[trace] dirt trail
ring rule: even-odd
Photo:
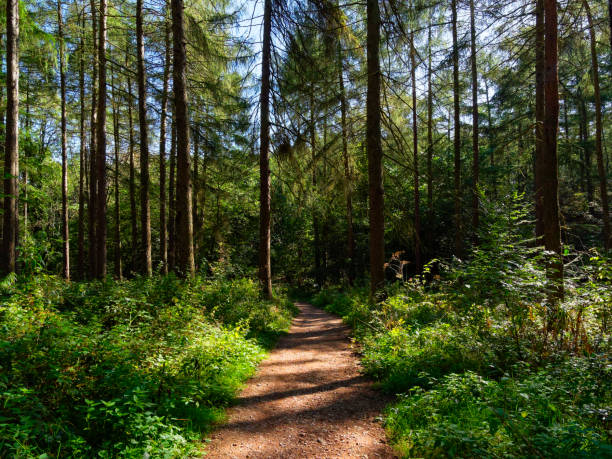
[[[206,458],[395,458],[390,447],[386,444],[384,431],[378,418],[388,400],[372,388],[370,383],[360,374],[358,358],[354,355],[347,337],[349,330],[340,320],[308,304],[298,303],[301,313],[294,321],[288,335],[282,338],[239,397],[237,405],[228,411],[228,422],[213,434]]]

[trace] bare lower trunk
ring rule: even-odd
[[[545,22],[545,57],[544,90],[545,97],[544,136],[542,177],[544,238],[544,244],[546,249],[555,253],[555,259],[551,264],[549,270],[549,276],[552,282],[553,297],[560,299],[563,295],[563,266],[560,221],[557,146],[559,107],[558,86],[558,72],[557,5],[556,0],[544,0]],[[553,312],[552,322],[557,322],[556,313]]]
[[[343,68],[342,50],[340,41],[338,43],[338,74],[340,90],[341,119],[342,139],[342,149],[344,169],[346,204],[347,232],[347,272],[349,285],[353,285],[355,277],[354,255],[355,249],[355,245],[353,225],[352,185],[351,171],[348,148],[347,106],[346,95],[344,83]]]
[[[433,146],[433,108],[432,75],[432,47],[431,43],[432,39],[431,28],[431,20],[428,26],[428,74],[427,79],[428,91],[427,108],[428,112],[427,117],[427,140],[428,144],[427,157],[427,184],[429,221],[432,222],[433,212],[433,173],[432,168]]]
[[[84,67],[84,40],[83,33],[85,26],[85,15],[83,8],[82,15],[83,15],[80,35],[79,64],[80,113],[79,134],[80,139],[79,162],[79,199],[78,222],[78,242],[77,265],[79,280],[85,279],[85,260],[84,237],[85,203],[85,176],[86,172],[85,161],[85,141],[85,90]]]
[[[114,234],[115,244],[114,261],[115,277],[120,280],[122,279],[121,241],[120,220],[119,176],[119,155],[120,143],[119,128],[118,101],[116,97],[115,91],[114,72],[111,76],[112,98],[113,132],[114,142],[114,192],[115,206],[114,210],[115,228]]]
[[[600,92],[599,73],[599,68],[597,56],[595,31],[590,7],[587,0],[582,0],[586,11],[589,27],[592,68],[592,76],[594,91],[595,106],[596,128],[595,151],[596,152],[603,216],[603,237],[604,249],[609,250],[612,246],[607,188],[606,174],[603,157],[602,136],[603,127],[602,120],[602,105]]]
[[[269,148],[270,141],[269,136],[270,123],[269,116],[270,76],[271,42],[271,30],[272,0],[264,0],[263,44],[262,49],[262,74],[260,98],[260,222],[259,249],[259,278],[265,298],[272,298],[271,260],[270,260],[271,226]]]
[[[88,237],[89,241],[88,253],[89,257],[89,272],[91,278],[95,278],[97,270],[96,264],[97,246],[96,228],[97,174],[96,162],[97,140],[97,100],[98,94],[97,83],[98,75],[97,28],[98,24],[97,19],[97,8],[94,0],[91,0],[90,4],[92,20],[92,35],[93,51],[92,49],[93,60],[92,71],[90,133],[89,175]]]
[[[18,234],[17,230],[18,222],[18,210],[17,206],[19,165],[18,144],[19,120],[19,11],[18,0],[6,0],[6,40],[7,44],[6,65],[6,79],[7,97],[5,143],[4,184],[4,203],[2,253],[2,272],[15,272],[17,256],[16,250]]]
[[[177,266],[179,275],[186,276],[193,276],[195,272],[193,245],[192,192],[190,161],[189,130],[188,121],[186,75],[186,58],[183,11],[183,0],[171,0],[172,9],[173,53],[174,58],[173,65],[173,76],[177,146],[176,212],[177,250]]]
[[[96,278],[104,278],[106,275],[106,239],[107,225],[106,218],[107,204],[106,199],[107,195],[106,170],[106,7],[107,9],[106,0],[100,0],[100,6],[98,52],[98,74],[99,94],[98,101],[97,120],[98,124],[97,129],[96,171],[97,181],[96,224],[96,237],[97,241],[96,246],[97,251],[96,258]]]
[[[380,13],[378,0],[367,0],[367,65],[368,81],[366,107],[367,118],[366,127],[366,139],[368,162],[369,190],[370,253],[371,296],[374,299],[377,290],[384,286],[384,198],[381,129],[380,93],[381,81],[379,56],[380,34]]]
[[[474,11],[474,0],[470,0],[470,26],[471,48],[472,93],[472,113],[473,129],[472,140],[473,156],[472,173],[473,177],[472,216],[472,225],[475,236],[478,232],[479,220],[479,192],[478,188],[479,184],[479,127],[478,84],[476,45],[475,12]]]
[[[61,146],[62,168],[62,227],[63,249],[63,275],[66,280],[70,280],[70,261],[69,238],[69,221],[67,201],[68,186],[67,163],[66,106],[66,82],[64,56],[64,43],[63,24],[61,2],[58,0],[57,7],[59,50],[60,84],[61,118]]]
[[[462,220],[461,171],[461,138],[459,92],[459,54],[457,34],[457,9],[456,0],[452,0],[452,32],[453,46],[452,50],[453,72],[453,89],[454,131],[454,213],[455,233],[454,237],[455,245],[455,255],[461,256],[463,249]]]
[[[160,148],[159,152],[160,170],[160,255],[161,269],[163,274],[168,274],[168,268],[167,240],[166,209],[166,133],[167,117],[168,95],[168,82],[170,70],[170,28],[166,21],[165,28],[165,52],[163,84],[161,103],[160,132]]]
[[[174,270],[176,263],[176,201],[175,197],[176,193],[175,181],[176,157],[176,123],[173,115],[171,125],[171,146],[169,166],[169,200],[168,223],[168,270]]]
[[[417,273],[421,272],[422,263],[421,258],[420,221],[420,201],[419,178],[418,144],[417,115],[416,77],[416,51],[414,45],[414,32],[410,33],[410,44],[412,91],[412,119],[413,141],[413,152],[414,202],[414,230],[415,268]]]
[[[150,185],[149,168],[148,127],[147,119],[146,92],[146,72],[144,58],[143,5],[143,0],[137,0],[136,5],[136,24],[137,46],[137,74],[139,107],[140,159],[140,186],[141,208],[141,233],[142,271],[148,276],[152,275],[151,230],[149,190]]]
[[[132,113],[133,99],[132,83],[129,75],[127,80],[128,90],[128,126],[129,144],[128,148],[129,152],[129,188],[130,210],[131,236],[131,257],[130,270],[133,272],[137,271],[138,265],[138,247],[139,249],[137,219],[138,221],[136,196],[135,169],[134,151],[135,147],[133,119]],[[128,64],[128,54],[126,54],[126,67]]]
[[[535,13],[536,17],[535,36],[535,40],[536,44],[535,49],[535,116],[536,120],[535,129],[535,160],[534,173],[535,207],[536,220],[535,231],[539,245],[543,243],[541,239],[544,234],[543,207],[543,190],[542,177],[545,171],[541,170],[544,163],[542,159],[544,144],[544,130],[543,130],[545,111],[544,88],[544,67],[545,63],[544,48],[544,0],[536,0],[536,6]]]

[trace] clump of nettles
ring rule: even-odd
[[[195,453],[202,433],[222,417],[222,409],[231,401],[245,379],[251,375],[275,337],[287,329],[294,311],[286,300],[271,302],[261,300],[257,282],[248,279],[232,280],[221,278],[180,281],[173,276],[116,281],[68,284],[59,278],[42,274],[35,276],[6,278],[0,286],[0,457],[186,457]]]
[[[388,392],[399,395],[398,401],[386,412],[386,427],[397,449],[407,457],[612,457],[612,376],[610,318],[612,299],[612,261],[596,252],[578,253],[567,247],[565,254],[565,296],[563,300],[554,299],[547,279],[548,253],[542,255],[533,238],[531,222],[527,221],[528,207],[516,196],[503,206],[485,203],[478,245],[465,260],[433,260],[422,277],[388,287],[386,300],[370,306],[367,289],[355,289],[348,293],[331,290],[322,291],[314,299],[315,303],[341,316],[355,327],[355,335],[362,345],[364,369]]]

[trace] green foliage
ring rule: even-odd
[[[0,456],[29,457],[47,454],[54,457],[144,457],[183,457],[195,452],[193,440],[222,417],[222,408],[229,404],[245,379],[249,377],[265,354],[265,347],[287,328],[294,311],[286,301],[269,302],[261,300],[256,282],[246,279],[236,281],[197,278],[186,282],[171,276],[120,282],[66,283],[56,277],[40,274],[34,277],[8,278],[2,283],[0,305]]]
[[[525,206],[517,195],[505,206],[485,205],[479,245],[466,260],[434,261],[426,268],[423,278],[387,287],[387,298],[379,304],[370,304],[367,291],[356,289],[346,293],[335,290],[323,290],[314,297],[313,303],[341,316],[354,327],[355,336],[362,346],[362,368],[388,392],[400,395],[398,403],[388,408],[386,426],[395,446],[406,457],[612,457],[610,415],[612,407],[609,308],[612,303],[611,262],[597,253],[575,253],[569,250],[565,300],[558,305],[558,328],[552,331],[545,327],[550,308],[546,293],[546,258],[539,256],[527,236]]]

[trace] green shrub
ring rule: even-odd
[[[262,301],[254,280],[207,279],[179,280],[173,276],[134,279],[122,282],[112,281],[68,284],[56,277],[41,275],[7,280],[0,285],[0,457],[7,457],[129,457],[184,457],[194,453],[199,435],[222,417],[222,412],[265,354],[265,349],[289,326],[294,309],[286,300]]]

